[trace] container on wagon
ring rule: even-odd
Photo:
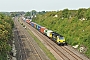
[[[30,24],[30,20],[26,23]]]
[[[40,31],[41,26],[37,24],[36,27],[36,29]]]
[[[29,19],[28,19],[26,19],[26,23],[28,23],[29,25],[30,21]]]
[[[44,30],[47,29],[45,27],[41,27],[40,32],[44,34]]]
[[[37,24],[35,23],[34,23],[34,27],[35,29]]]
[[[34,22],[31,22],[31,26],[34,27]]]
[[[36,24],[36,28],[38,31],[38,24]]]
[[[38,29],[40,32],[41,27],[39,24]]]
[[[27,24],[28,20],[28,19],[26,19],[25,21]]]

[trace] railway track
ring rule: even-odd
[[[36,29],[28,25],[29,30],[31,27],[32,31],[33,31],[43,40],[56,52],[61,58],[63,60],[73,60],[71,59],[76,60],[84,60],[84,59],[74,53],[75,52],[70,51],[70,49],[67,49],[64,45],[63,47],[61,46],[56,46],[56,44],[55,43],[51,44],[53,43],[48,40],[51,40],[41,34],[40,32],[36,31]],[[61,51],[62,49],[63,51],[63,52]],[[66,53],[63,53],[64,51]],[[27,24],[26,23],[26,25],[27,25]],[[59,48],[60,48],[60,49],[59,50]],[[66,56],[66,54],[67,54],[67,55]],[[63,55],[63,56],[62,57],[62,55]]]
[[[79,56],[78,56],[69,49],[64,46],[65,47],[61,47],[62,49],[68,53],[73,57],[78,60],[84,60]]]
[[[31,45],[33,50],[30,51],[35,52],[34,54],[33,52],[34,58],[33,56],[34,60],[36,59],[37,60],[43,60],[35,47],[32,42],[31,39],[27,38],[30,36],[26,34],[28,32],[24,32],[26,33],[22,33],[27,37],[26,39],[27,41],[25,42],[29,45],[29,49],[31,49],[31,47],[30,47]],[[37,54],[38,58],[36,56]],[[24,31],[25,31],[25,30],[24,29]]]
[[[17,22],[15,21],[14,20],[15,24],[15,30],[14,28],[15,31],[14,32],[16,40],[14,41],[18,43],[15,43],[17,51],[17,57],[16,55],[17,59],[18,60],[27,60],[27,56],[25,50],[25,48],[22,41],[21,40],[19,35],[19,31],[18,28],[19,30]],[[15,20],[16,20],[16,19],[15,18]]]
[[[20,52],[23,53],[24,56],[25,54],[24,59],[23,59],[23,55],[22,58],[18,57],[21,58],[18,60],[45,60],[49,60],[43,53],[40,49],[41,48],[38,48],[37,44],[33,42],[34,40],[26,30],[16,19],[16,25],[17,23],[19,27],[17,28],[19,32],[19,34],[18,32],[20,39],[17,39],[20,40],[21,38],[22,44],[22,46],[20,46],[20,50],[22,51],[22,47],[24,52]],[[19,42],[21,41],[17,41]],[[27,50],[28,48],[28,52]],[[37,47],[37,48],[36,49],[36,47]],[[20,55],[20,54],[19,53],[19,55]]]

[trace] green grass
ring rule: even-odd
[[[56,59],[53,54],[49,51],[39,39],[29,30],[27,30],[31,36],[32,36],[39,46],[45,53],[49,58],[51,60],[56,60]]]

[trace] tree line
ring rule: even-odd
[[[10,50],[11,52],[11,46],[9,45],[12,39],[12,28],[14,27],[14,23],[11,17],[5,14],[0,13],[0,60],[7,60],[7,55],[9,52]]]

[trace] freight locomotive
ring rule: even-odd
[[[40,32],[45,35],[53,41],[59,45],[67,45],[66,41],[65,40],[64,36],[61,35],[51,30],[47,29],[47,28],[40,25],[36,23],[29,20],[30,19],[25,19],[24,21],[29,24]]]

